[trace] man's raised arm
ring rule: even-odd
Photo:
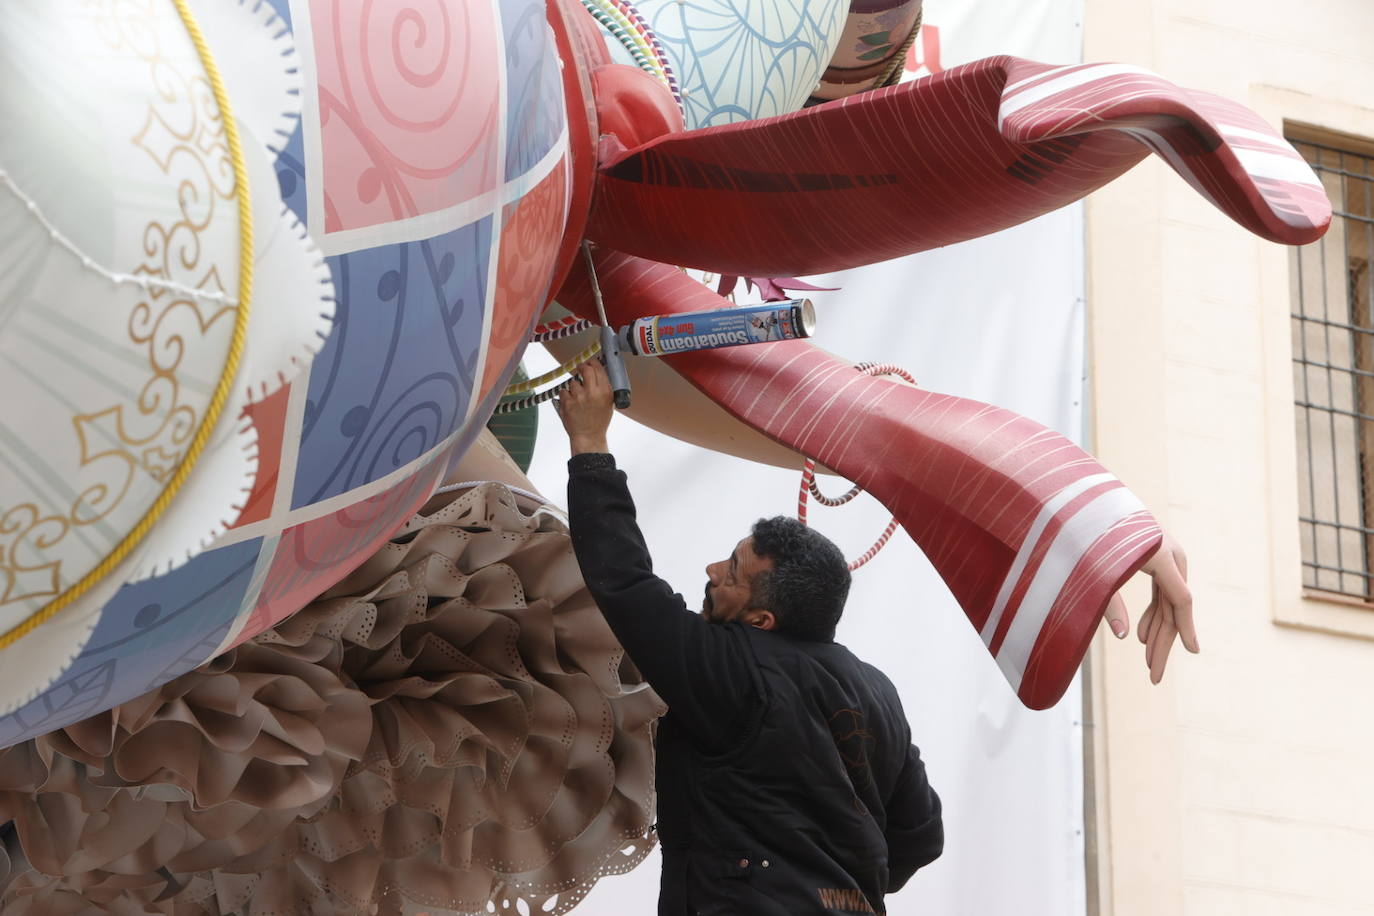
[[[743,654],[748,650],[738,633],[713,625],[688,609],[681,596],[653,572],[651,557],[638,525],[625,474],[617,468],[608,448],[606,434],[613,412],[611,386],[600,363],[590,362],[579,368],[579,375],[557,401],[560,419],[568,433],[573,454],[569,462],[568,503],[572,544],[585,582],[611,628],[639,670],[670,707],[673,714],[704,747],[711,747],[738,733],[756,692]]]

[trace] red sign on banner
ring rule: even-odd
[[[938,26],[923,23],[917,39],[908,50],[904,67],[905,73],[922,75],[938,73],[943,69],[940,60],[940,30]]]

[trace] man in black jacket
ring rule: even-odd
[[[606,431],[613,412],[611,387],[599,362],[586,364],[557,406],[571,442],[569,505],[573,545],[588,588],[633,662],[669,706],[656,740],[659,833],[664,860],[658,913],[748,916],[885,912],[884,897],[941,854],[943,839],[940,801],[930,786],[895,689],[887,677],[832,640],[849,587],[849,570],[836,546],[791,518],[760,520],[725,560],[710,565],[702,614],[695,614],[653,571],[625,479],[606,447]]]

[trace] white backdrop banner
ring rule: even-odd
[[[889,913],[995,916],[1061,916],[1085,912],[1081,695],[1076,683],[1054,709],[1032,713],[1021,706],[951,595],[909,538],[900,532],[872,562],[858,571],[837,639],[890,675],[901,694],[914,736],[945,806],[946,854],[888,900]],[[991,237],[813,281],[841,291],[810,294],[818,306],[817,344],[848,359],[893,362],[910,370],[922,387],[986,401],[1017,411],[1081,441],[1084,341],[1082,210],[1074,206]],[[798,474],[706,452],[619,418],[611,428],[611,446],[629,476],[658,572],[694,603],[703,592],[706,564],[726,556],[758,517],[795,513]],[[1080,60],[1082,0],[926,0],[925,27],[908,60],[910,77],[1003,52],[1054,64]],[[656,855],[628,876],[605,879],[576,911],[582,916],[627,916],[654,912],[660,866]],[[865,551],[889,520],[881,506],[866,496],[840,509],[811,508],[811,521],[853,557]],[[566,479],[566,443],[552,410],[546,407],[531,477],[542,491],[561,503]],[[821,487],[838,495],[843,484],[826,478]]]

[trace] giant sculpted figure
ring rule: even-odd
[[[548,305],[596,318],[580,247],[588,239],[611,322],[722,304],[680,267],[755,277],[796,276],[853,267],[993,232],[1077,200],[1153,153],[1247,231],[1290,245],[1319,237],[1331,213],[1317,180],[1276,131],[1243,107],[1123,64],[1052,66],[1002,56],[879,89],[892,69],[867,51],[845,64],[842,37],[883,15],[910,34],[920,3],[850,14],[838,0],[795,0],[776,17],[746,26],[787,33],[767,54],[720,55],[670,32],[672,4],[645,3],[662,41],[626,0],[6,0],[0,11],[0,503],[0,906],[13,913],[486,911],[490,900],[566,911],[599,876],[634,866],[650,844],[651,724],[662,708],[620,653],[580,586],[560,520],[537,500],[487,483],[451,489]],[[662,426],[688,402],[731,429],[742,453],[785,463],[813,457],[882,500],[932,560],[1024,703],[1043,708],[1061,696],[1114,592],[1157,550],[1162,533],[1148,511],[1104,468],[1065,438],[999,408],[866,376],[803,340],[672,357],[656,368],[686,384],[640,388],[637,416]],[[709,68],[758,68],[757,79],[712,77]],[[639,65],[613,62],[611,32]],[[802,107],[811,92],[838,100]]]

